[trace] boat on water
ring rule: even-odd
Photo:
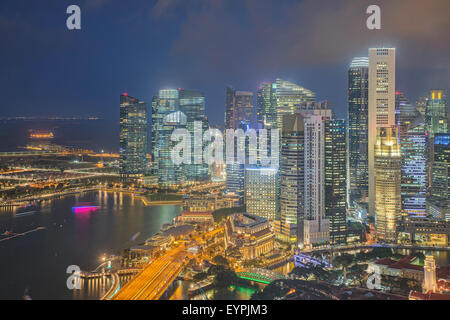
[[[33,215],[38,212],[39,208],[38,203],[31,203],[27,204],[24,204],[19,207],[14,213],[14,217],[21,217]]]

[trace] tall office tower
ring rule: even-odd
[[[403,92],[396,91],[395,95],[396,107],[395,111],[396,117],[396,123],[399,127],[400,135],[405,132],[416,118],[418,112],[415,106],[411,104],[405,96]]]
[[[426,120],[427,129],[432,138],[437,133],[448,133],[448,109],[446,96],[444,90],[431,90],[429,98],[427,101],[425,118]]]
[[[247,91],[237,91],[227,85],[226,92],[226,101],[225,124],[225,129],[232,129],[236,130],[240,123],[244,122],[253,125],[255,122],[255,115],[253,99],[253,92]]]
[[[147,164],[147,104],[144,102],[130,96],[126,93],[125,93],[120,96],[120,176],[123,182],[131,181],[142,178],[146,172]]]
[[[177,183],[174,172],[175,170],[171,155],[170,148],[171,144],[170,139],[173,130],[177,125],[177,121],[181,122],[180,125],[183,126],[182,122],[186,122],[186,116],[182,117],[180,114],[176,114],[169,117],[168,116],[173,113],[179,111],[179,91],[176,89],[163,89],[165,90],[160,90],[158,96],[153,97],[152,104],[152,173],[158,176],[158,182],[163,186],[169,186]]]
[[[369,62],[367,57],[359,57],[353,59],[348,72],[348,110],[347,114],[348,118],[348,155],[349,159],[348,182],[351,202],[360,200],[367,201],[368,193],[368,72]]]
[[[368,107],[369,113],[368,124],[368,163],[369,215],[373,217],[375,213],[376,192],[375,191],[375,158],[374,149],[377,138],[377,128],[382,127],[389,127],[395,125],[395,48],[369,48],[369,74]]]
[[[271,83],[263,83],[258,87],[257,98],[257,120],[261,128],[276,128],[277,122],[277,118],[276,99],[274,85]]]
[[[175,129],[187,129],[187,118],[182,111],[176,111],[166,115],[163,119],[163,126],[160,132],[161,147],[160,154],[160,160],[158,176],[158,181],[160,186],[170,188],[174,186],[182,184],[186,181],[185,170],[185,166],[176,164],[173,161],[171,152],[178,142],[171,141],[171,136]]]
[[[228,193],[234,193],[240,197],[240,203],[243,204],[244,191],[245,165],[238,162],[230,162],[226,164],[226,189]]]
[[[277,218],[279,210],[279,195],[277,194],[278,186],[278,177],[277,179],[278,170],[274,168],[245,168],[245,198],[246,212],[258,216],[271,220],[275,220]]]
[[[419,97],[416,102],[416,109],[421,115],[425,117],[426,110],[427,98],[423,97]]]
[[[381,127],[377,128],[377,138],[374,150],[375,170],[376,206],[376,230],[378,239],[387,242],[395,242],[397,233],[396,230],[398,221],[401,216],[401,166],[402,162],[400,146],[398,142],[398,127],[394,126],[390,127]]]
[[[274,83],[272,88],[275,90],[276,110],[277,114],[277,127],[282,131],[282,127],[283,116],[286,115],[298,113],[302,108],[302,104],[315,101],[315,93],[307,89],[293,83],[280,79],[276,79],[276,82]]]
[[[186,115],[187,123],[187,129],[191,135],[191,164],[183,164],[187,181],[200,181],[209,179],[208,166],[206,163],[200,163],[196,164],[194,160],[194,136],[198,135],[202,140],[203,136],[203,132],[209,129],[209,124],[207,119],[205,116],[205,97],[202,92],[191,90],[179,89],[179,110]],[[201,125],[195,125],[196,122],[201,123]]]
[[[346,179],[347,173],[346,132],[346,125],[345,120],[332,119],[325,120],[324,137],[325,141],[324,145],[325,151],[325,181],[324,185],[325,189],[325,217],[330,220],[329,235],[329,240],[332,245],[345,243],[347,238],[346,227],[346,213],[347,183]]]
[[[304,237],[302,243],[306,246],[310,246],[317,244],[327,243],[329,240],[329,221],[325,216],[325,172],[324,168],[325,152],[324,144],[325,128],[325,123],[322,116],[311,115],[305,119],[304,168]]]
[[[283,239],[292,242],[296,243],[298,239],[303,239],[303,223],[304,167],[304,117],[298,114],[293,115],[287,115],[283,116],[283,122],[281,138],[281,155],[280,178],[281,189],[280,193],[280,212],[281,214],[280,233]]]
[[[402,191],[402,206],[403,212],[407,214],[411,217],[422,217],[426,216],[427,165],[428,136],[426,133],[424,117],[417,111],[415,120],[409,121],[407,125],[401,123],[400,126],[404,128],[400,130],[400,141],[402,160],[402,181],[401,185]]]
[[[434,156],[432,164],[431,177],[431,197],[440,202],[445,201],[446,203],[449,199],[450,193],[450,133],[437,133],[434,137]]]

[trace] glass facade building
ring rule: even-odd
[[[367,200],[368,192],[368,71],[369,63],[367,57],[359,57],[353,59],[348,72],[348,142],[349,176],[348,183],[350,190],[350,201]]]
[[[274,220],[278,218],[279,206],[278,181],[278,170],[273,168],[245,168],[245,199],[246,211],[247,213],[262,217],[269,220]]]
[[[325,151],[325,178],[324,186],[325,190],[325,215],[330,222],[329,233],[330,244],[334,245],[346,243],[347,232],[346,231],[346,215],[347,183],[346,179],[347,175],[346,133],[347,130],[345,120],[335,119],[325,120],[325,126],[324,130],[325,136],[325,141],[324,145]]]
[[[143,101],[141,101],[125,93],[120,96],[120,176],[123,181],[128,182],[143,178],[147,170],[147,104]]]

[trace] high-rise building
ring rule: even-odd
[[[431,90],[430,95],[427,101],[425,116],[426,121],[427,129],[432,138],[437,133],[448,133],[448,109],[446,96],[444,90]]]
[[[247,91],[236,91],[231,87],[227,85],[226,92],[226,97],[225,120],[225,129],[232,129],[236,130],[242,122],[252,125],[255,123],[255,113],[253,99],[253,92]]]
[[[369,112],[368,125],[368,179],[369,183],[368,187],[369,191],[369,215],[375,216],[376,189],[375,186],[375,144],[377,140],[377,128],[395,126],[395,48],[369,48],[369,75],[368,80],[369,84],[368,97],[368,108]]]
[[[147,164],[147,104],[143,101],[141,101],[125,93],[120,96],[120,176],[123,181],[133,181],[138,179],[142,179],[146,172]]]
[[[187,125],[187,129],[191,135],[191,164],[183,164],[186,180],[192,182],[206,180],[209,178],[208,163],[195,163],[195,159],[194,157],[195,153],[194,144],[195,136],[202,141],[204,132],[209,129],[209,124],[207,119],[205,116],[205,97],[203,93],[199,91],[180,89],[179,92],[179,110],[186,115]],[[202,146],[204,146],[203,142]]]
[[[274,168],[245,168],[245,198],[246,212],[258,216],[265,218],[269,220],[274,220],[278,217],[279,207],[278,183],[278,170]]]
[[[171,113],[179,110],[179,91],[175,89],[165,89],[159,91],[158,95],[153,97],[152,102],[152,146],[151,150],[152,164],[152,172],[154,175],[161,176],[160,166],[164,172],[171,162],[170,155],[169,145],[168,143],[170,136],[167,136],[168,132],[168,128],[165,128],[164,123],[164,118]]]
[[[258,122],[262,128],[277,128],[277,119],[276,98],[274,84],[270,83],[263,83],[258,87],[257,98],[257,118]]]
[[[348,176],[349,174],[350,201],[367,200],[368,194],[368,72],[369,62],[367,57],[359,57],[353,59],[348,72],[348,147],[349,167]]]
[[[414,120],[417,118],[417,111],[415,106],[411,104],[404,94],[404,93],[400,91],[396,91],[395,95],[396,103],[396,108],[395,112],[396,116],[396,123],[399,127],[400,135],[406,131]]]
[[[402,158],[402,211],[412,217],[422,217],[426,216],[427,167],[428,134],[426,134],[424,117],[417,111],[415,120],[410,121],[409,119],[407,124],[400,122],[400,128],[400,142]]]
[[[291,82],[286,81],[281,79],[276,79],[276,82],[271,86],[275,91],[276,108],[277,116],[277,127],[281,130],[282,123],[284,115],[294,114],[302,110],[302,104],[309,102],[315,102],[315,93],[305,88]]]
[[[298,113],[294,115],[287,115],[283,116],[283,122],[281,140],[281,150],[280,183],[281,184],[280,197],[281,228],[280,233],[283,239],[292,242],[297,242],[297,239],[303,239],[303,223],[304,167],[304,117]]]
[[[395,242],[397,234],[397,225],[401,216],[401,168],[402,162],[400,146],[398,142],[398,129],[395,125],[391,127],[381,127],[377,128],[377,138],[374,150],[375,170],[376,206],[376,218],[375,216],[377,237],[380,240],[388,242]]]
[[[305,122],[304,165],[304,238],[300,240],[300,244],[307,246],[329,243],[329,220],[325,216],[325,190],[324,186],[325,182],[325,150],[324,146],[325,142],[324,138],[325,134],[325,122],[322,116],[312,115],[305,118]]]
[[[241,200],[240,201],[241,205],[243,202],[244,192],[245,166],[243,163],[235,162],[226,162],[226,189],[228,193],[233,193],[239,196]]]
[[[448,204],[450,193],[450,133],[437,133],[434,137],[434,155],[432,164],[431,177],[431,198],[438,202],[443,202]]]
[[[325,192],[325,217],[330,220],[329,235],[329,240],[332,245],[345,243],[347,238],[346,225],[346,215],[347,183],[346,179],[347,173],[346,133],[346,125],[345,120],[333,119],[325,120],[324,137],[325,141],[324,146],[325,152],[324,156],[325,162],[324,166],[325,170],[324,184]]]

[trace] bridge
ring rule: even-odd
[[[327,261],[322,259],[316,258],[296,250],[294,253],[294,263],[295,267],[309,267],[310,265],[323,267],[324,268],[329,268],[333,266]]]
[[[237,275],[239,278],[257,282],[267,284],[271,283],[273,281],[281,279],[285,279],[287,278],[283,275],[278,273],[271,270],[264,269],[260,268],[251,268],[247,269],[243,269],[242,271],[237,271]]]

